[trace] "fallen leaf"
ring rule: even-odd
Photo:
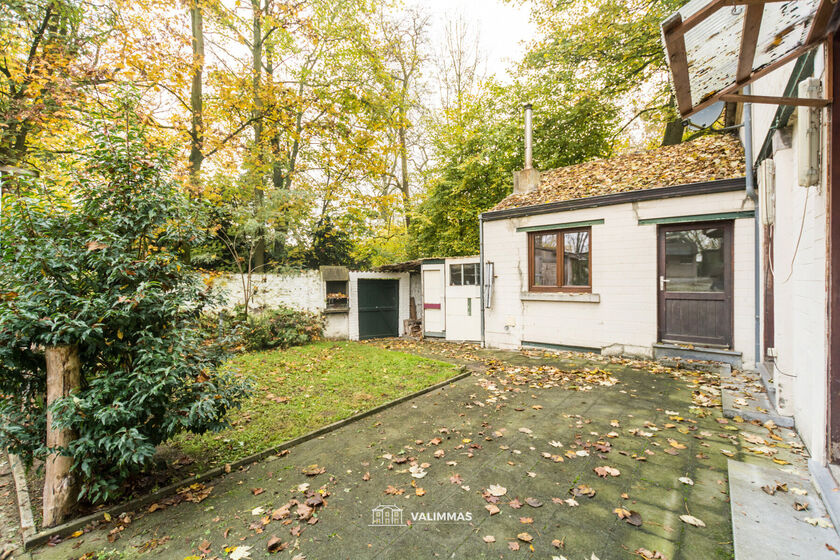
[[[832,528],[833,526],[830,521],[824,518],[804,518],[803,520],[809,524],[823,528]]]
[[[681,515],[680,518],[682,521],[693,526],[698,527],[706,527],[705,523],[700,519],[690,515]]]
[[[269,540],[267,544],[267,551],[270,553],[274,553],[279,552],[287,548],[288,544],[283,542],[280,538],[276,536],[272,536]]]
[[[515,541],[509,541],[508,544],[509,549],[513,551],[517,551],[521,548],[520,547],[519,543]]]
[[[527,532],[524,532],[517,534],[517,539],[518,539],[524,542],[530,543],[533,541],[533,537],[528,533]]]
[[[230,551],[229,560],[240,560],[251,557],[251,546],[237,546]]]
[[[533,518],[527,517],[520,517],[519,519],[520,523],[525,524],[532,524],[533,522]]]
[[[491,535],[487,535],[483,537],[483,541],[486,543],[495,543],[496,541],[495,537]]]
[[[307,476],[316,476],[322,474],[326,472],[326,468],[320,467],[316,464],[314,464],[302,469],[302,473]]]
[[[502,496],[506,494],[507,490],[506,488],[499,485],[489,485],[488,491],[490,495],[498,497]]]
[[[687,477],[681,477],[678,479],[682,484],[693,486],[694,484],[693,480],[691,478]]]
[[[418,496],[423,496],[427,493],[426,492],[423,488],[416,488],[415,490],[415,494]]]
[[[643,548],[635,549],[635,553],[646,560],[667,560],[667,558],[661,553],[657,551],[651,551]]]
[[[528,505],[532,507],[537,508],[541,507],[543,504],[542,502],[535,498],[530,497],[525,499],[525,501]]]
[[[488,504],[484,506],[488,511],[491,516],[499,513],[500,511],[499,507],[494,504]]]
[[[593,469],[599,477],[605,477],[611,476],[616,477],[620,475],[620,470],[607,466],[602,466],[600,467],[596,467]]]

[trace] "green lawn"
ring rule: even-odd
[[[266,449],[320,427],[437,383],[455,375],[458,369],[451,364],[355,342],[319,342],[290,349],[243,354],[232,359],[228,366],[253,382],[255,389],[252,397],[229,416],[233,426],[225,431],[200,435],[181,434],[167,446],[178,455],[182,454],[195,461],[187,470],[200,472]]]

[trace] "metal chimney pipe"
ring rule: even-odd
[[[525,145],[524,169],[532,169],[533,165],[533,148],[532,125],[532,104],[527,102],[524,106]]]

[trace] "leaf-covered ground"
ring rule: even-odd
[[[290,453],[258,463],[131,515],[106,522],[82,535],[34,553],[34,559],[65,559],[93,551],[116,549],[127,557],[150,558],[461,558],[674,559],[731,558],[733,553],[726,467],[728,458],[791,469],[805,469],[801,444],[791,430],[721,418],[717,376],[645,362],[565,354],[488,351],[466,345],[388,340],[367,345],[442,358],[471,366],[473,376],[291,449]],[[400,508],[403,524],[391,527],[373,526],[373,509],[380,505]]]
[[[456,369],[450,364],[405,353],[391,352],[376,346],[350,342],[332,342],[326,341],[288,349],[243,354],[236,357],[228,365],[253,383],[255,390],[252,397],[229,416],[233,427],[218,433],[179,435],[164,451],[181,470],[199,473],[274,446],[300,435],[442,381],[457,374]]]

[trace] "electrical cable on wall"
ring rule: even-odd
[[[809,195],[811,189],[809,187],[806,191],[806,196],[803,205],[803,209],[799,232],[791,260],[789,273],[785,279],[778,283],[782,284],[786,283],[791,279],[794,269],[795,262],[804,230],[804,225],[807,211],[807,207]],[[773,264],[772,253],[768,257],[768,263],[770,271],[774,278],[775,281],[776,275]],[[775,227],[771,226],[774,234]]]

